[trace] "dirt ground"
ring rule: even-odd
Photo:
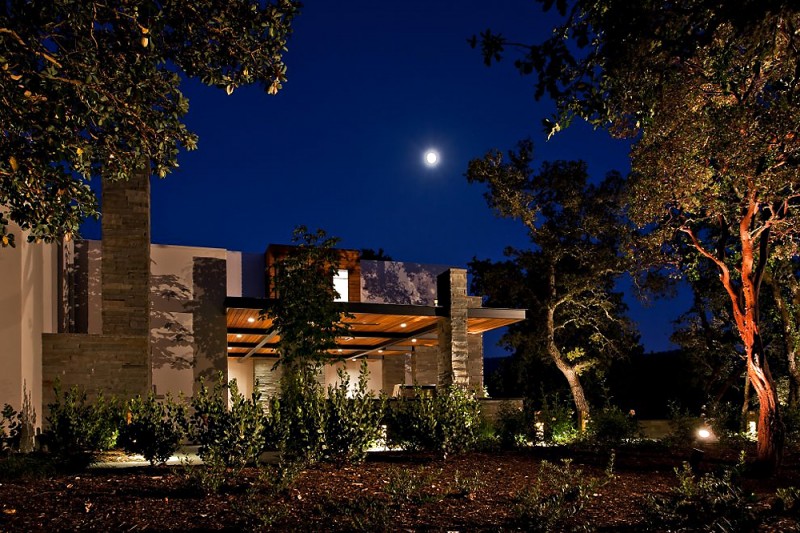
[[[264,478],[263,470],[248,468],[215,494],[201,490],[198,481],[204,471],[202,466],[137,467],[120,469],[95,468],[78,473],[0,481],[0,531],[228,531],[251,530],[295,531],[470,531],[526,530],[518,520],[520,495],[539,480],[543,461],[558,465],[568,458],[572,474],[580,470],[579,480],[597,479],[580,519],[552,528],[561,531],[581,522],[598,531],[641,531],[649,526],[644,503],[648,495],[668,493],[677,483],[674,468],[691,459],[692,449],[638,448],[621,447],[615,451],[612,477],[608,477],[609,450],[541,448],[509,452],[470,453],[442,460],[431,456],[390,452],[374,453],[361,465],[339,467],[324,463],[300,472],[283,491]],[[746,492],[753,492],[752,506],[764,508],[773,504],[776,487],[800,486],[800,458],[797,453],[788,453],[778,476],[769,480],[745,479]],[[735,464],[738,450],[708,444],[698,470],[704,473]],[[781,517],[760,528],[764,531],[800,531],[797,517]]]

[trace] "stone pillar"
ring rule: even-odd
[[[149,278],[150,274],[150,196],[149,165],[144,169],[138,170],[127,180],[113,182],[108,180],[103,180],[102,201],[102,332],[106,335],[148,336],[150,332]]]
[[[440,319],[438,327],[439,349],[437,386],[447,386],[453,384],[468,386],[470,381],[468,364],[469,356],[469,347],[467,329],[468,308],[470,301],[467,295],[467,277],[465,269],[450,269],[437,276],[437,293],[439,305],[445,307],[448,312],[448,318]]]

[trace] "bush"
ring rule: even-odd
[[[255,393],[248,399],[240,393],[235,379],[226,384],[223,376],[220,372],[218,378],[211,391],[201,382],[200,389],[192,401],[193,412],[190,425],[190,434],[200,445],[198,453],[208,469],[208,473],[215,474],[202,484],[213,490],[218,489],[224,481],[224,476],[235,476],[248,464],[255,463],[264,449],[266,420],[259,401],[259,395]]]
[[[69,466],[79,467],[87,465],[94,461],[98,452],[108,450],[115,445],[119,427],[122,420],[122,411],[116,398],[106,398],[100,393],[93,404],[88,404],[86,391],[76,386],[64,392],[58,382],[55,386],[55,402],[49,405],[48,428],[42,436],[49,452]]]
[[[316,365],[297,364],[285,367],[281,380],[281,398],[272,398],[270,402],[267,441],[269,446],[278,449],[282,462],[309,464],[322,459],[325,448],[325,431],[328,413],[322,388],[316,379]]]
[[[575,412],[569,399],[562,399],[559,394],[553,394],[552,396],[542,395],[542,406],[540,418],[543,429],[542,440],[547,443],[564,444],[574,441],[578,435],[578,431],[575,426]]]
[[[326,457],[340,463],[361,461],[366,457],[367,449],[381,437],[381,420],[383,412],[383,400],[376,401],[373,394],[367,390],[369,374],[365,360],[360,368],[357,388],[351,393],[349,376],[342,368],[338,372],[339,381],[336,387],[328,386],[327,412],[325,429]]]
[[[600,483],[598,479],[585,476],[580,469],[571,468],[571,461],[565,460],[562,465],[556,465],[546,461],[542,461],[537,477],[529,487],[516,495],[516,504],[514,509],[517,525],[526,531],[535,532],[566,531],[586,529],[587,523],[580,516],[585,506]]]
[[[593,413],[589,421],[587,437],[599,444],[605,446],[613,446],[618,445],[624,441],[638,437],[638,424],[635,418],[629,414],[623,412],[617,407],[610,406]]]
[[[512,449],[524,446],[529,442],[534,442],[538,439],[534,421],[526,408],[520,409],[516,408],[511,402],[502,402],[498,410],[495,428],[500,445],[504,449]]]
[[[14,410],[9,404],[5,404],[0,414],[0,454],[3,454],[19,450],[19,446],[22,428],[22,422],[21,413]]]
[[[472,448],[477,441],[480,424],[480,414],[478,402],[472,393],[457,385],[453,385],[440,390],[435,396],[424,394],[418,388],[416,398],[410,399],[402,398],[392,403],[388,413],[389,433],[390,442],[410,450],[419,450],[439,452],[445,457],[449,454],[465,451]]]
[[[182,402],[175,402],[169,394],[163,402],[158,401],[152,392],[144,398],[138,396],[128,401],[128,421],[122,425],[118,441],[126,452],[140,454],[152,464],[166,462],[172,454],[176,452],[187,433],[187,406]]]
[[[669,495],[650,495],[646,501],[646,510],[653,527],[658,530],[702,531],[748,531],[753,529],[756,521],[751,496],[745,496],[739,482],[738,469],[726,470],[717,475],[709,473],[697,479],[688,464],[684,464],[682,469],[675,468],[678,484]]]
[[[668,406],[670,434],[665,439],[666,443],[672,445],[686,445],[694,441],[695,437],[695,433],[696,419],[685,409],[680,407],[678,403],[674,401],[669,401]]]

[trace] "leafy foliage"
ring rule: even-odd
[[[536,442],[537,438],[537,434],[534,417],[530,409],[523,408],[521,409],[517,408],[510,402],[502,402],[497,413],[497,419],[495,423],[495,430],[498,437],[501,448],[506,449],[512,449],[525,446],[529,442]]]
[[[616,446],[627,440],[633,439],[637,437],[639,432],[638,423],[634,417],[614,406],[608,406],[594,412],[588,426],[587,430],[590,441],[604,446]]]
[[[533,148],[531,141],[524,141],[505,158],[499,151],[491,151],[482,158],[470,162],[466,177],[472,183],[484,183],[489,187],[485,195],[489,205],[503,216],[520,219],[526,227],[533,246],[531,250],[506,249],[507,261],[473,260],[470,264],[473,291],[488,295],[488,304],[497,307],[520,307],[529,309],[529,319],[511,326],[500,342],[515,351],[515,358],[539,357],[555,365],[568,382],[581,421],[588,416],[589,406],[580,377],[594,368],[606,366],[613,358],[623,356],[637,344],[632,325],[624,315],[625,307],[620,294],[614,291],[614,280],[626,268],[619,250],[621,237],[626,231],[621,216],[621,199],[623,182],[619,175],[611,174],[599,185],[590,184],[585,164],[581,162],[564,162],[544,163],[538,173],[532,170]]]
[[[543,43],[518,46],[522,53],[516,63],[521,72],[537,74],[537,97],[548,94],[556,101],[558,115],[545,123],[550,135],[579,117],[618,136],[634,138],[628,214],[643,231],[633,251],[644,266],[656,262],[680,262],[680,249],[692,250],[713,264],[732,308],[732,320],[743,344],[749,377],[759,401],[760,415],[757,461],[769,472],[780,462],[783,438],[775,386],[764,349],[759,323],[760,293],[767,265],[772,258],[787,259],[798,255],[798,219],[796,213],[800,200],[800,105],[800,54],[800,6],[790,0],[727,2],[720,0],[629,2],[618,0],[557,2],[564,21]],[[510,44],[503,36],[487,30],[481,40],[486,63],[499,59]],[[547,10],[554,4],[549,0],[540,0]],[[676,238],[687,246],[673,246]]]
[[[737,471],[727,470],[718,475],[708,473],[697,478],[687,463],[681,469],[675,468],[678,484],[669,495],[652,495],[648,497],[646,509],[653,527],[658,530],[685,531],[746,531],[754,528],[755,514],[752,504],[752,497],[746,495],[742,490]]]
[[[283,462],[303,464],[309,464],[322,459],[325,448],[325,433],[327,413],[323,389],[317,378],[318,367],[308,364],[285,367],[281,380],[280,396],[270,400],[268,435],[267,440],[270,446],[278,449]]]
[[[600,484],[600,480],[583,475],[582,470],[573,468],[570,461],[564,461],[562,465],[557,465],[543,460],[536,478],[527,488],[516,495],[515,513],[517,525],[528,531],[537,532],[562,531],[577,531],[587,529],[588,525],[585,519],[581,519],[581,514],[595,489]]]
[[[277,260],[270,273],[270,284],[274,299],[264,312],[273,320],[273,329],[281,333],[278,349],[280,357],[279,364],[288,367],[297,364],[317,364],[329,360],[328,351],[336,347],[336,337],[348,335],[349,329],[342,321],[344,315],[342,305],[334,300],[335,291],[333,280],[339,268],[339,256],[334,247],[340,240],[329,236],[320,228],[312,234],[305,226],[299,226],[294,230],[292,240],[295,247]]]
[[[545,443],[554,443],[559,444],[568,443],[576,439],[578,434],[575,424],[575,412],[573,407],[569,404],[568,400],[564,399],[558,394],[551,395],[543,395],[541,409],[540,413],[543,431],[542,438]]]
[[[266,421],[257,392],[247,399],[240,393],[235,379],[227,383],[221,372],[210,391],[201,380],[199,390],[192,400],[191,404],[193,412],[190,420],[190,433],[192,438],[200,444],[198,454],[210,471],[219,475],[209,478],[211,490],[218,489],[224,481],[223,476],[234,476],[245,466],[256,462],[264,448]]]
[[[181,401],[176,402],[169,394],[163,401],[158,401],[152,392],[145,397],[138,396],[128,401],[128,419],[121,426],[118,442],[127,452],[140,454],[152,464],[164,463],[176,452],[187,433],[188,426],[187,415],[187,406]]]
[[[20,441],[23,423],[21,413],[14,410],[11,405],[5,404],[0,414],[0,455],[11,451],[18,450]]]
[[[327,412],[325,429],[326,445],[326,456],[338,463],[355,462],[363,461],[369,447],[378,441],[382,434],[381,423],[385,399],[377,400],[368,388],[369,375],[366,360],[363,360],[359,371],[358,384],[354,390],[350,391],[350,377],[344,369],[337,370],[339,380],[336,386],[328,385]]]
[[[437,391],[435,396],[416,389],[416,398],[401,398],[389,403],[387,417],[387,437],[390,443],[411,450],[421,450],[438,452],[445,456],[471,449],[477,441],[480,424],[480,415],[478,402],[472,393],[455,384]]]
[[[43,439],[49,452],[69,466],[83,467],[94,460],[98,452],[107,450],[114,446],[118,435],[118,429],[122,420],[121,406],[115,397],[107,398],[100,393],[93,403],[89,403],[86,391],[76,386],[63,391],[59,382],[55,384],[55,402],[48,405],[49,414],[47,418],[48,426],[43,435]]]
[[[50,240],[75,233],[83,217],[97,215],[97,202],[87,183],[91,178],[126,179],[146,161],[147,173],[163,177],[177,167],[179,148],[194,149],[198,141],[181,120],[188,110],[188,101],[179,89],[181,74],[232,92],[238,87],[259,83],[270,95],[278,91],[287,78],[282,56],[300,3],[291,0],[218,2],[210,0],[181,0],[163,3],[54,1],[50,2],[4,2],[0,8],[0,125],[0,204],[6,207],[8,219],[0,216],[2,246],[13,245],[15,237],[5,231],[9,219],[16,221],[34,239]]]

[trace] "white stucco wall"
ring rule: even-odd
[[[361,362],[359,359],[354,361],[346,361],[330,365],[324,366],[324,385],[326,389],[330,385],[336,386],[338,379],[338,368],[344,368],[349,376],[349,388],[352,392],[357,387]],[[367,367],[369,372],[368,389],[376,396],[380,394],[382,386],[382,361],[378,360],[367,360]]]
[[[192,367],[195,363],[191,336],[194,331],[192,310],[193,292],[193,276],[194,258],[202,257],[227,260],[227,251],[222,249],[164,245],[151,245],[151,297],[152,301],[151,324],[151,345],[153,358],[152,381],[158,396],[168,393],[175,395],[182,393],[189,398],[193,394],[194,371]]]
[[[252,358],[245,359],[237,358],[228,358],[228,376],[229,380],[236,379],[239,390],[245,397],[249,398],[253,391],[254,383],[254,367]]]
[[[17,247],[0,249],[0,277],[4,283],[0,296],[0,393],[0,406],[7,403],[17,410],[21,408],[25,392],[29,395],[37,418],[36,423],[40,427],[42,422],[41,387],[42,378],[41,339],[42,333],[53,333],[57,326],[56,304],[57,284],[57,246],[50,244],[31,244],[26,242],[25,234],[16,226],[9,229],[17,236]]]

